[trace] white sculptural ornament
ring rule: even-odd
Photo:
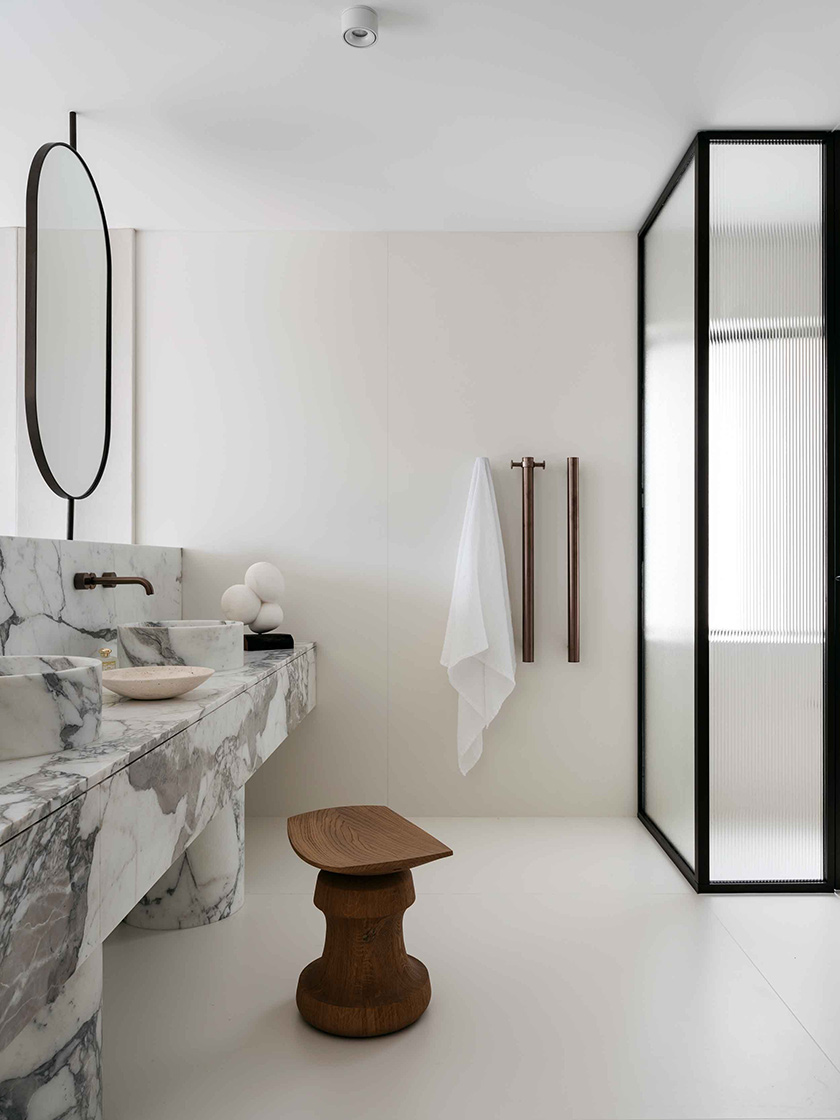
[[[282,624],[285,615],[278,602],[285,590],[285,580],[278,568],[271,563],[262,561],[251,565],[245,574],[244,583],[232,585],[221,596],[221,608],[223,616],[230,621],[238,621],[248,625],[252,633],[261,634],[274,630]]]

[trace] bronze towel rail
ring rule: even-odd
[[[511,460],[511,468],[522,468],[522,582],[523,604],[522,627],[522,663],[532,663],[534,659],[534,496],[533,473],[535,468],[545,468],[545,461],[538,462],[532,457],[526,456],[519,462]]]
[[[567,584],[568,614],[568,662],[577,664],[580,660],[580,615],[579,592],[579,457],[567,457]]]

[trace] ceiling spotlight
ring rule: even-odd
[[[354,6],[344,10],[342,14],[342,32],[344,40],[348,45],[359,48],[372,46],[378,39],[378,15],[375,10],[367,6]]]

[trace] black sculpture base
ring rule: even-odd
[[[250,634],[246,633],[244,637],[244,647],[246,651],[263,651],[293,649],[295,644],[293,636],[289,634],[268,633],[264,634]]]

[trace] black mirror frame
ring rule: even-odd
[[[99,192],[90,169],[75,147],[75,122],[73,113],[71,117],[71,143],[51,142],[40,147],[33,158],[28,177],[26,194],[24,391],[27,428],[34,457],[43,479],[55,494],[68,501],[67,540],[73,540],[75,502],[91,495],[99,485],[107,464],[111,439],[112,383],[112,256],[107,221]],[[49,151],[61,146],[73,152],[86,172],[96,199],[101,219],[106,253],[106,302],[105,375],[105,430],[101,460],[92,483],[84,492],[74,495],[67,492],[58,481],[50,468],[42,442],[37,409],[37,260],[38,238],[38,193],[42,168]]]

